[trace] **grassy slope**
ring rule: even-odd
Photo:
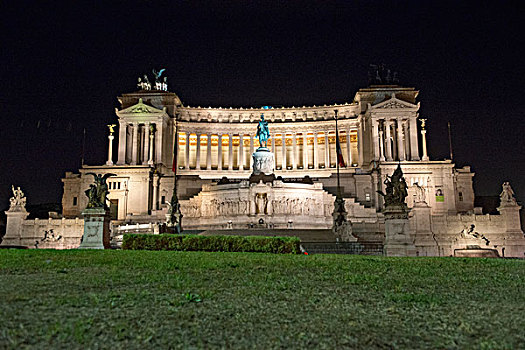
[[[20,348],[20,344],[45,348],[115,347],[120,348],[188,347],[267,348],[277,347],[310,348],[523,348],[525,343],[525,296],[524,291],[525,261],[439,258],[395,258],[321,255],[303,256],[239,253],[167,252],[129,251],[16,251],[0,250],[0,348]]]

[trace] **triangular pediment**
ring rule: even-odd
[[[412,104],[408,102],[396,98],[394,94],[390,99],[386,100],[370,107],[373,109],[381,109],[385,110],[392,109],[418,109],[419,106],[415,104]]]
[[[143,102],[142,98],[140,98],[138,103],[117,112],[120,115],[125,114],[129,115],[150,114],[164,114],[167,113],[163,110],[158,109],[152,106],[148,105]]]

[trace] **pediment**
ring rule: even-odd
[[[386,100],[370,107],[373,109],[379,109],[383,110],[396,109],[417,109],[419,108],[419,104],[412,104],[408,102],[396,98],[394,94],[390,99]]]
[[[122,114],[130,115],[134,115],[147,114],[149,115],[154,114],[152,115],[159,114],[166,114],[165,110],[161,110],[149,105],[145,104],[142,99],[143,98],[140,98],[138,103],[117,112],[118,115],[124,115]]]

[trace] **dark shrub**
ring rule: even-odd
[[[210,251],[233,252],[257,252],[287,254],[296,254],[300,253],[299,245],[300,241],[298,237],[275,237],[253,236],[212,236],[160,234],[161,235],[144,234],[125,234],[123,240],[122,248],[128,250],[168,250],[191,251]]]

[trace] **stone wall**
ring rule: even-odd
[[[80,218],[70,219],[62,218],[60,219],[36,219],[32,220],[22,219],[18,224],[15,222],[9,222],[7,228],[6,233],[1,244],[4,245],[17,245],[26,246],[30,248],[61,249],[69,249],[78,248],[83,233],[84,221]]]
[[[430,208],[416,208],[412,209],[410,220],[416,247],[420,256],[454,256],[454,249],[464,249],[468,246],[478,246],[482,248],[496,249],[501,256],[525,258],[525,238],[519,226],[519,206],[507,212],[500,210],[500,215],[457,214],[453,215],[430,215]],[[467,233],[470,229],[472,233]]]

